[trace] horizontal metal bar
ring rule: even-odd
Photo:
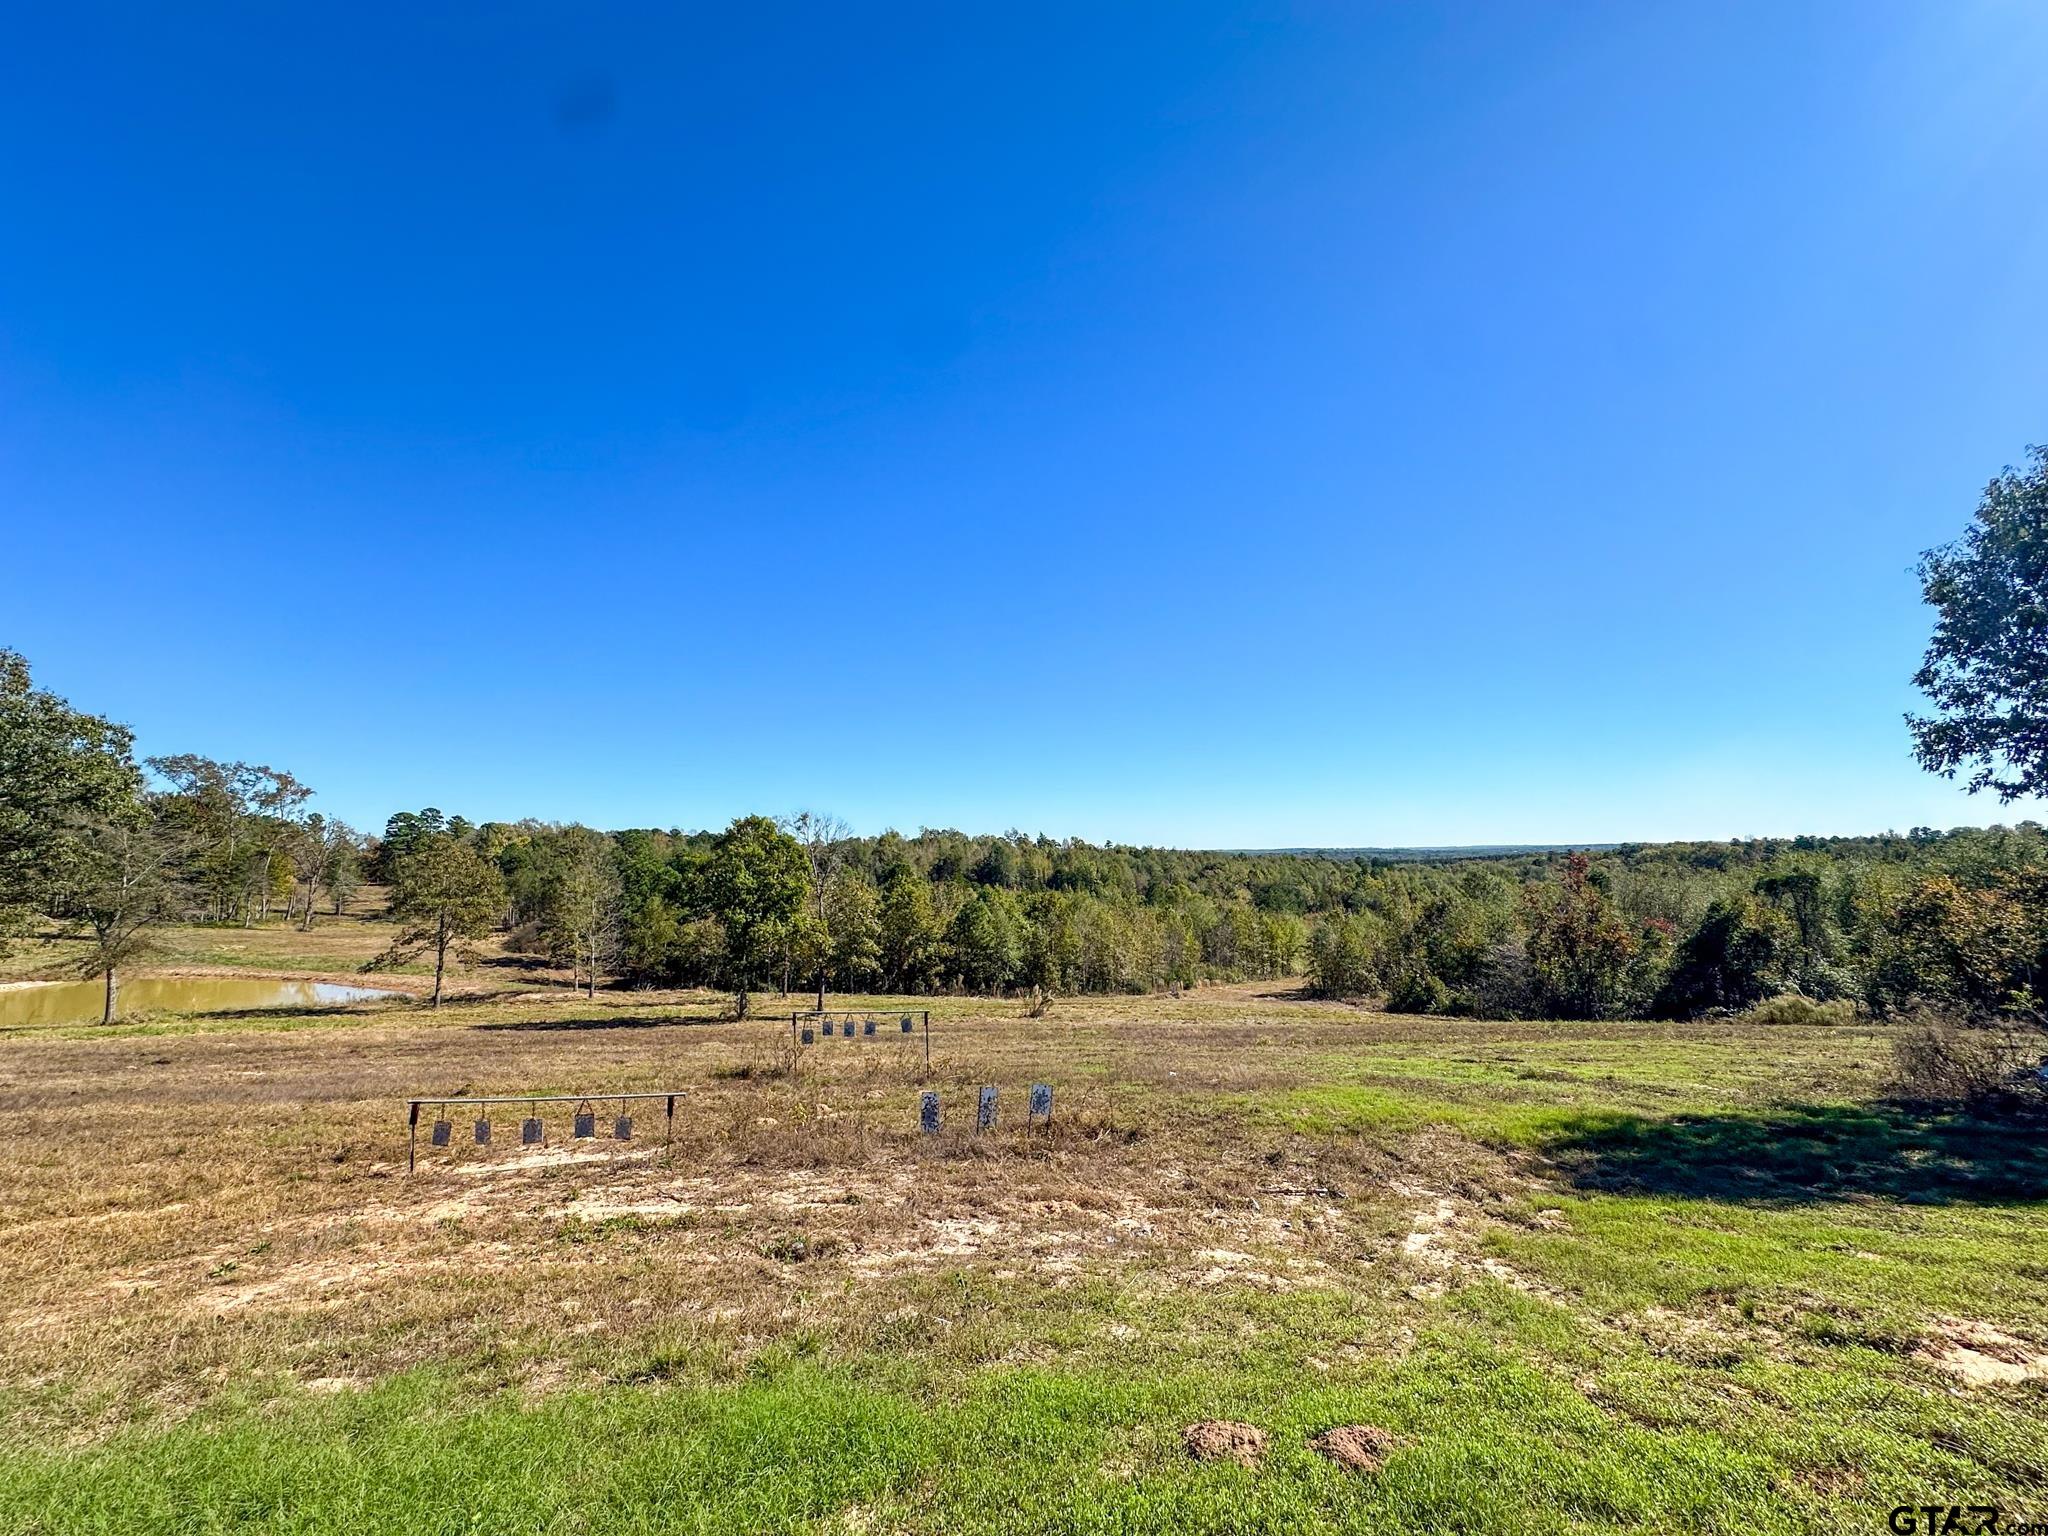
[[[888,1008],[859,1009],[835,1010],[804,1010],[793,1015],[798,1019],[836,1017],[900,1017],[908,1015],[915,1018],[928,1016],[928,1010]]]
[[[688,1097],[688,1089],[651,1092],[595,1092],[580,1094],[538,1094],[489,1097],[433,1097],[408,1099],[409,1106],[449,1106],[503,1104],[572,1103],[590,1102],[601,1103],[631,1100],[647,1100]]]

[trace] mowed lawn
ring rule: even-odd
[[[1041,1020],[1004,1001],[860,1000],[933,1013],[930,1079],[918,1033],[826,1040],[792,1056],[786,998],[741,1024],[710,994],[568,993],[549,974],[498,956],[438,1015],[410,1004],[0,1031],[0,1532],[1882,1531],[1894,1505],[1999,1505],[2007,1524],[2048,1516],[2048,1133],[2039,1123],[1912,1111],[1885,1102],[1885,1028],[1472,1022],[1383,1016],[1257,985],[1166,997],[1062,1000]],[[628,1143],[569,1141],[569,1106],[542,1107],[546,1145],[521,1147],[515,1105],[480,1150],[466,1114],[408,1177],[405,1100],[413,1095],[584,1093],[608,1130],[607,1092],[687,1089],[671,1146],[643,1104]],[[383,925],[349,918],[314,930],[182,930],[166,963],[346,974],[380,947]],[[1248,1422],[1267,1437],[1257,1467],[1193,1460],[1182,1431],[1210,1418]],[[1310,1443],[1336,1425],[1373,1425],[1391,1438],[1377,1470],[1340,1468]],[[1053,1085],[1052,1127],[1023,1125],[1027,1088]],[[979,1085],[1000,1088],[997,1131],[971,1132]],[[943,1132],[918,1134],[918,1094],[941,1091]]]

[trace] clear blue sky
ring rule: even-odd
[[[685,827],[810,804],[871,830],[927,824],[1208,846],[1556,841],[1863,831],[2020,818],[1918,771],[1900,718],[1928,623],[1910,569],[1918,550],[1961,532],[1983,482],[2048,429],[2048,6],[2016,4],[700,6],[105,7],[15,7],[0,71],[0,634],[48,684],[135,725],[143,748],[272,761],[314,782],[327,809],[371,826],[396,807]]]

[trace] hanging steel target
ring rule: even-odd
[[[416,1098],[407,1100],[407,1173],[416,1172],[422,1111],[430,1111],[427,1140],[433,1148],[449,1148],[455,1140],[455,1115],[474,1115],[472,1132],[476,1146],[487,1149],[495,1140],[491,1106],[503,1106],[508,1122],[517,1122],[519,1143],[526,1146],[546,1145],[547,1135],[543,1104],[573,1106],[572,1123],[575,1137],[589,1139],[598,1135],[599,1112],[589,1096],[532,1094],[497,1097]],[[600,1093],[596,1098],[617,1107],[609,1134],[621,1143],[635,1138],[633,1105],[639,1101],[657,1101],[665,1129],[662,1147],[673,1147],[677,1103],[689,1097],[689,1089],[668,1089],[650,1092]],[[524,1106],[524,1117],[518,1116],[510,1106]]]

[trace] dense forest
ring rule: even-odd
[[[1587,1018],[1741,1010],[1781,994],[1854,1002],[1883,1013],[1930,1005],[1990,1014],[2032,1012],[2036,977],[2048,963],[2048,843],[2039,825],[1859,838],[1631,846],[1604,852],[1399,863],[1296,855],[1218,854],[940,831],[866,838],[807,836],[815,817],[779,825],[751,817],[720,834],[637,830],[602,836],[581,828],[447,822],[445,835],[468,841],[504,880],[504,921],[522,945],[641,984],[906,992],[1110,992],[1198,986],[1207,981],[1297,976],[1319,994],[1370,999],[1396,1011]],[[733,944],[734,885],[773,894],[741,945]],[[588,911],[593,890],[608,910],[593,951],[565,912]],[[393,818],[400,845],[436,816]]]

